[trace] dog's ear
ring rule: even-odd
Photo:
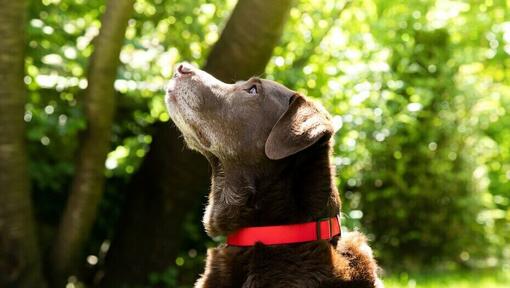
[[[318,106],[307,100],[301,95],[296,94],[291,97],[288,109],[277,122],[272,129],[265,144],[265,153],[268,158],[274,160],[279,160],[299,152],[311,146],[323,137],[332,137],[334,130],[329,118],[327,112],[321,110]]]

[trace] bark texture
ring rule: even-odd
[[[183,230],[182,223],[186,216],[196,210],[197,205],[203,205],[209,190],[209,182],[208,164],[202,156],[185,149],[179,131],[170,123],[159,123],[154,128],[153,141],[149,153],[127,189],[128,196],[121,218],[120,229],[113,240],[111,249],[106,258],[105,278],[102,287],[120,287],[123,283],[138,284],[146,283],[148,274],[152,272],[160,272],[175,263],[175,259],[182,246]],[[220,38],[209,55],[205,70],[223,81],[232,82],[262,73],[281,35],[293,0],[239,0]],[[144,241],[140,240],[140,235],[144,235]]]
[[[53,280],[58,283],[73,271],[75,266],[80,262],[81,251],[94,223],[98,205],[103,193],[105,160],[110,148],[111,128],[115,109],[114,96],[114,81],[116,77],[120,50],[122,46],[128,20],[132,14],[134,0],[110,0],[107,4],[106,11],[102,18],[102,25],[99,34],[94,43],[94,50],[89,64],[88,75],[88,87],[85,93],[83,104],[88,125],[82,139],[78,154],[75,177],[74,177],[69,198],[63,214],[52,255]]]
[[[21,0],[16,1],[0,0],[0,8],[0,104],[0,225],[0,287],[46,287],[42,274],[38,244],[35,229],[27,168],[27,159],[25,138],[24,107],[26,100],[26,93],[23,81],[24,71],[24,35],[26,2]]]
[[[237,4],[218,41],[213,48],[209,55],[204,70],[208,72],[224,82],[234,82],[238,80],[245,80],[252,76],[257,76],[264,72],[265,67],[271,56],[273,50],[280,38],[292,4],[293,0],[240,0]]]
[[[174,262],[181,244],[182,235],[186,233],[182,226],[185,215],[196,211],[209,187],[209,170],[207,162],[201,155],[186,148],[180,133],[172,122],[158,123],[154,127],[156,132],[153,136],[154,141],[140,168],[138,173],[134,175],[127,189],[127,201],[119,225],[118,231],[107,258],[106,276],[102,283],[102,287],[121,287],[126,284],[145,284],[149,272],[162,271]]]

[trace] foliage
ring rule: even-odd
[[[170,288],[171,287],[178,287],[177,284],[177,276],[178,272],[175,267],[169,267],[168,269],[161,273],[153,273],[149,275],[149,284],[152,285],[156,286],[156,285]]]
[[[503,120],[508,110],[508,78],[499,78],[507,72],[499,63],[509,61],[503,45],[490,44],[490,37],[501,40],[503,22],[501,6],[490,4],[484,8],[455,2],[415,1],[408,3],[366,2],[351,3],[339,18],[322,17],[338,10],[343,4],[322,3],[325,12],[316,14],[316,7],[307,9],[306,5],[292,11],[290,26],[281,46],[276,49],[273,65],[268,68],[269,76],[312,96],[318,96],[330,111],[338,115],[333,118],[340,129],[337,134],[336,159],[341,190],[347,203],[344,207],[347,225],[364,228],[372,238],[380,256],[387,267],[408,269],[430,263],[473,265],[489,264],[476,261],[487,256],[498,257],[505,246],[505,234],[498,231],[508,231],[507,207],[495,203],[487,167],[505,165],[493,150],[507,151],[509,147],[485,134],[489,126]],[[483,24],[468,32],[463,24],[478,18],[484,19]],[[508,188],[508,178],[498,169],[499,184]],[[296,57],[308,59],[305,66],[296,66]],[[507,203],[508,195],[497,194],[500,203]],[[302,47],[312,45],[317,48],[305,50],[311,55],[303,55]],[[450,16],[441,14],[444,9],[452,11]],[[494,69],[498,71],[492,77],[486,73]],[[500,57],[501,62],[493,61],[493,57]],[[485,32],[487,39],[479,39]]]
[[[510,258],[510,74],[510,22],[508,2],[500,0],[474,1],[354,1],[300,0],[291,12],[283,38],[275,51],[265,76],[320,100],[332,114],[336,128],[335,158],[346,226],[366,231],[386,269],[463,266],[502,266],[504,258]],[[104,10],[104,1],[62,0],[30,1],[25,82],[30,93],[24,119],[27,123],[32,187],[44,245],[48,246],[63,207],[74,168],[75,151],[85,123],[79,102],[86,83],[87,60],[92,51],[91,43],[100,25],[99,18]],[[130,20],[121,57],[122,64],[115,84],[119,106],[113,130],[112,148],[104,167],[109,182],[98,222],[87,253],[96,253],[104,239],[112,237],[123,196],[122,186],[136,170],[151,141],[149,124],[168,120],[162,99],[164,84],[170,76],[173,64],[185,60],[203,66],[210,47],[217,39],[235,1],[215,1],[139,0],[135,6],[136,15]],[[196,211],[191,224],[186,221],[186,229],[194,231],[175,266],[169,267],[167,273],[158,273],[150,279],[172,286],[176,277],[189,284],[201,268],[206,239],[199,225],[200,211]]]
[[[473,272],[474,271],[449,272],[437,273],[419,274],[415,275],[406,273],[402,273],[384,279],[385,287],[392,288],[404,287],[429,288],[441,287],[444,288],[474,288],[478,287],[491,288],[500,288],[507,287],[510,283],[510,278],[504,272],[496,270],[496,271],[491,270],[485,271],[485,270]]]

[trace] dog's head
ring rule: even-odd
[[[332,135],[333,130],[328,113],[319,105],[275,82],[254,77],[234,84],[223,83],[209,74],[186,63],[176,65],[175,73],[168,86],[165,100],[171,117],[183,134],[188,145],[206,156],[213,156],[223,161],[241,161],[246,164],[254,164],[266,159],[279,160],[299,152],[311,146],[319,140]]]

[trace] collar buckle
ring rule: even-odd
[[[328,221],[328,240],[332,240],[333,237],[332,232],[332,222],[330,217],[328,218],[322,218],[317,220],[316,223],[316,235],[317,240],[326,240],[322,238],[321,223],[324,221]]]

